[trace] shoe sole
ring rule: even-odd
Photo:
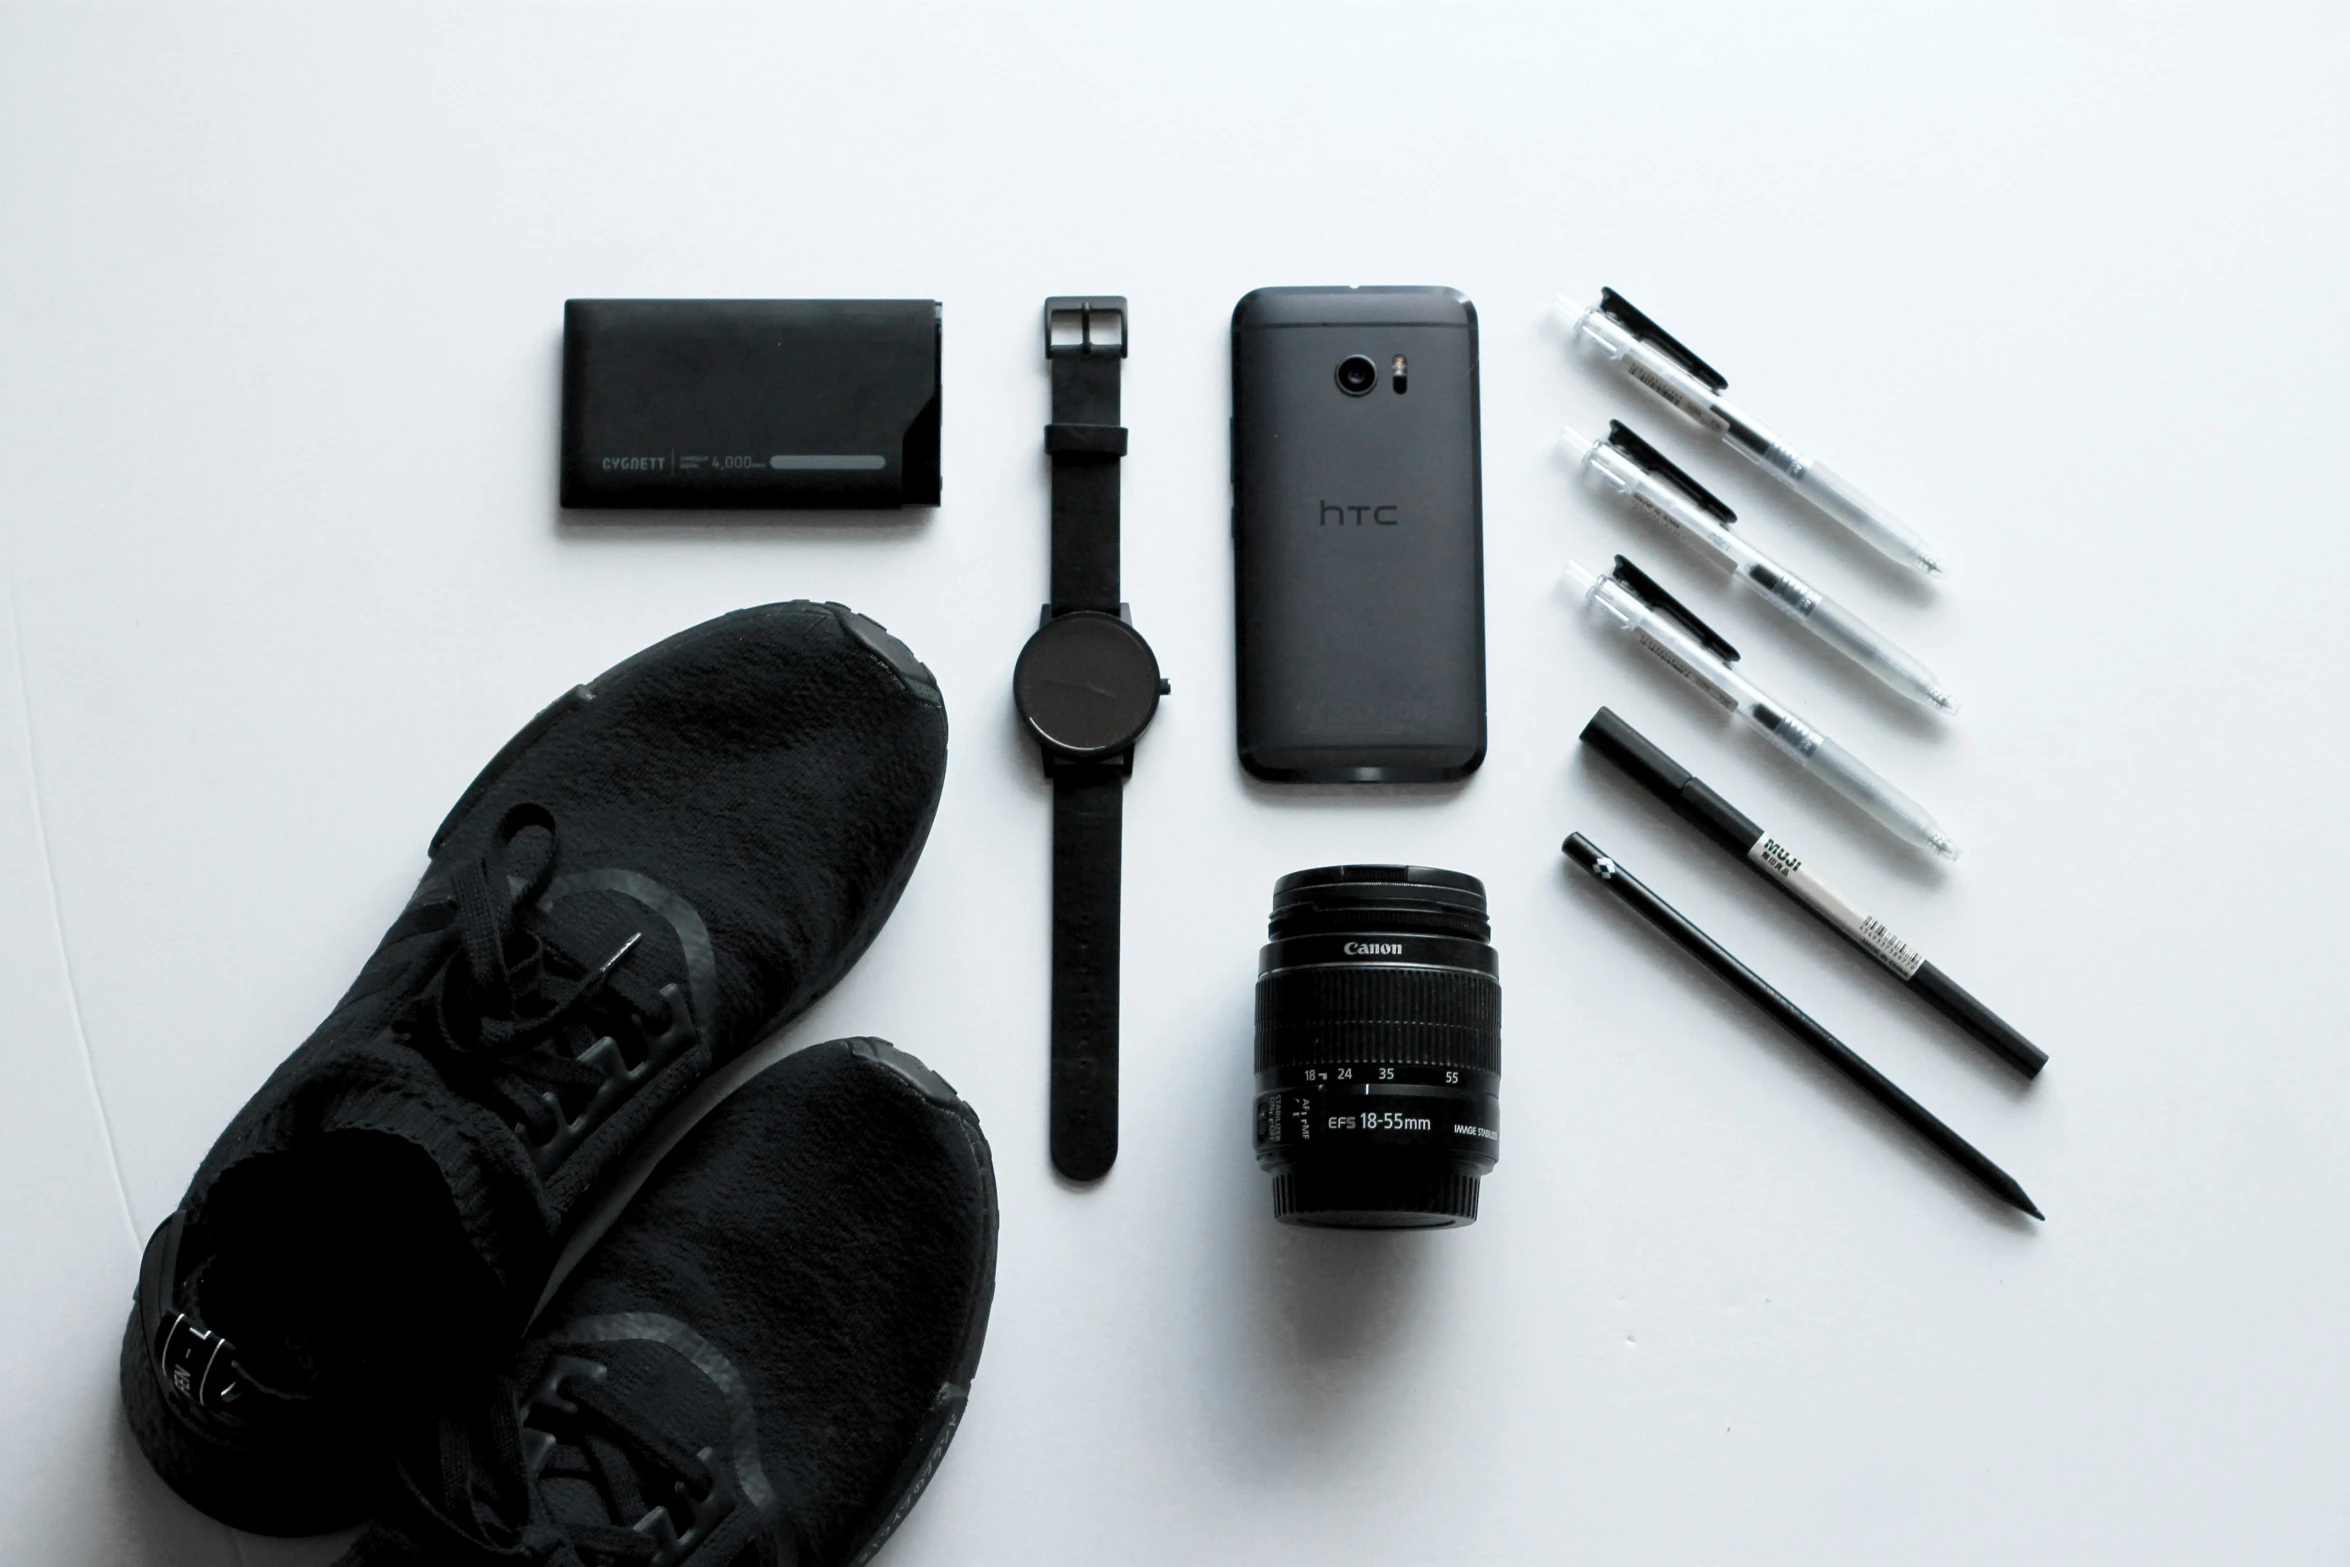
[[[984,1250],[977,1266],[982,1283],[952,1369],[895,1475],[879,1518],[842,1558],[844,1567],[863,1567],[903,1524],[939,1467],[966,1411],[991,1312],[997,1262],[999,1209],[991,1155],[973,1109],[940,1077],[915,1056],[877,1038],[844,1040],[854,1054],[891,1070],[912,1083],[927,1099],[954,1115],[962,1129],[982,1184],[986,1213]]]
[[[516,732],[474,779],[434,833],[427,852],[436,854],[457,820],[517,762],[563,723],[657,655],[688,646],[749,618],[824,611],[895,674],[914,698],[945,708],[935,678],[902,642],[870,619],[833,602],[790,601],[733,611],[647,647],[553,701]],[[372,1504],[338,1492],[331,1464],[283,1488],[303,1497],[294,1507],[221,1493],[237,1486],[234,1479],[208,1487],[189,1474],[187,1489],[155,1463],[146,1441],[137,1442],[175,1493],[214,1519],[250,1533],[294,1538],[330,1532],[364,1520]],[[817,976],[746,1037],[744,1051],[776,1033],[822,999],[863,956],[897,905],[926,845],[943,789],[943,777],[884,889],[832,967]],[[142,1304],[135,1294],[121,1350],[120,1381],[127,1419],[134,1433],[178,1431],[201,1441],[169,1407],[157,1379],[160,1374],[141,1330]],[[992,1167],[980,1160],[987,1175],[990,1224],[989,1287],[992,1294],[995,1205]],[[902,1503],[908,1509],[928,1478],[925,1469]],[[952,1419],[933,1444],[940,1455],[952,1434]],[[223,1471],[243,1468],[231,1453],[222,1458]],[[902,1516],[902,1510],[874,1540],[875,1548]]]

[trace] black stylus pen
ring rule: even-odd
[[[2044,1218],[2020,1184],[1630,874],[1580,833],[1573,833],[1563,844],[1565,854],[1641,915],[1955,1163],[1995,1197],[2039,1220]]]
[[[1889,970],[1913,993],[2027,1076],[2036,1076],[2049,1057],[1960,986],[1919,951],[1826,882],[1799,857],[1603,705],[1582,732],[1581,738],[1703,834]]]

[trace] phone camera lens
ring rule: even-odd
[[[1460,1226],[1476,1218],[1480,1179],[1495,1166],[1499,1148],[1500,988],[1483,887],[1476,877],[1430,867],[1356,864],[1296,872],[1278,881],[1257,984],[1255,1149],[1259,1165],[1274,1177],[1276,1216],[1291,1224],[1382,1229]]]
[[[1348,395],[1358,397],[1366,395],[1376,387],[1378,372],[1374,361],[1365,355],[1357,354],[1346,357],[1336,366],[1335,379],[1340,389]]]

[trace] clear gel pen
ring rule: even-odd
[[[1745,717],[1785,754],[1854,802],[1899,838],[1954,861],[1960,852],[1956,843],[1924,809],[1811,724],[1754,685],[1734,668],[1738,652],[1622,556],[1617,557],[1616,576],[1602,578],[1569,560],[1564,582],[1614,628],[1626,633],[1719,706]]]
[[[1562,295],[1553,300],[1552,313],[1577,341],[1591,345],[1627,376],[1699,428],[1715,436],[1886,555],[1930,575],[1940,575],[1943,565],[1917,534],[1826,465],[1797,452],[1722,397],[1727,380],[1613,290],[1603,288],[1600,303],[1584,308]]]
[[[1620,421],[1612,421],[1610,436],[1594,442],[1569,428],[1560,431],[1559,452],[1632,507],[1664,524],[1793,619],[1898,692],[1945,714],[1957,712],[1958,703],[1930,670],[1848,610],[1746,542],[1728,526],[1737,514]]]

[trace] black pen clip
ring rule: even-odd
[[[1734,664],[1741,658],[1738,650],[1692,611],[1625,556],[1618,554],[1614,559],[1613,578],[1643,604],[1673,620],[1726,664]]]
[[[1726,390],[1727,380],[1689,349],[1610,287],[1602,287],[1600,311],[1640,339],[1654,346],[1717,393]]]
[[[1620,420],[1611,420],[1607,444],[1678,489],[1700,508],[1726,525],[1735,523],[1737,513]]]

